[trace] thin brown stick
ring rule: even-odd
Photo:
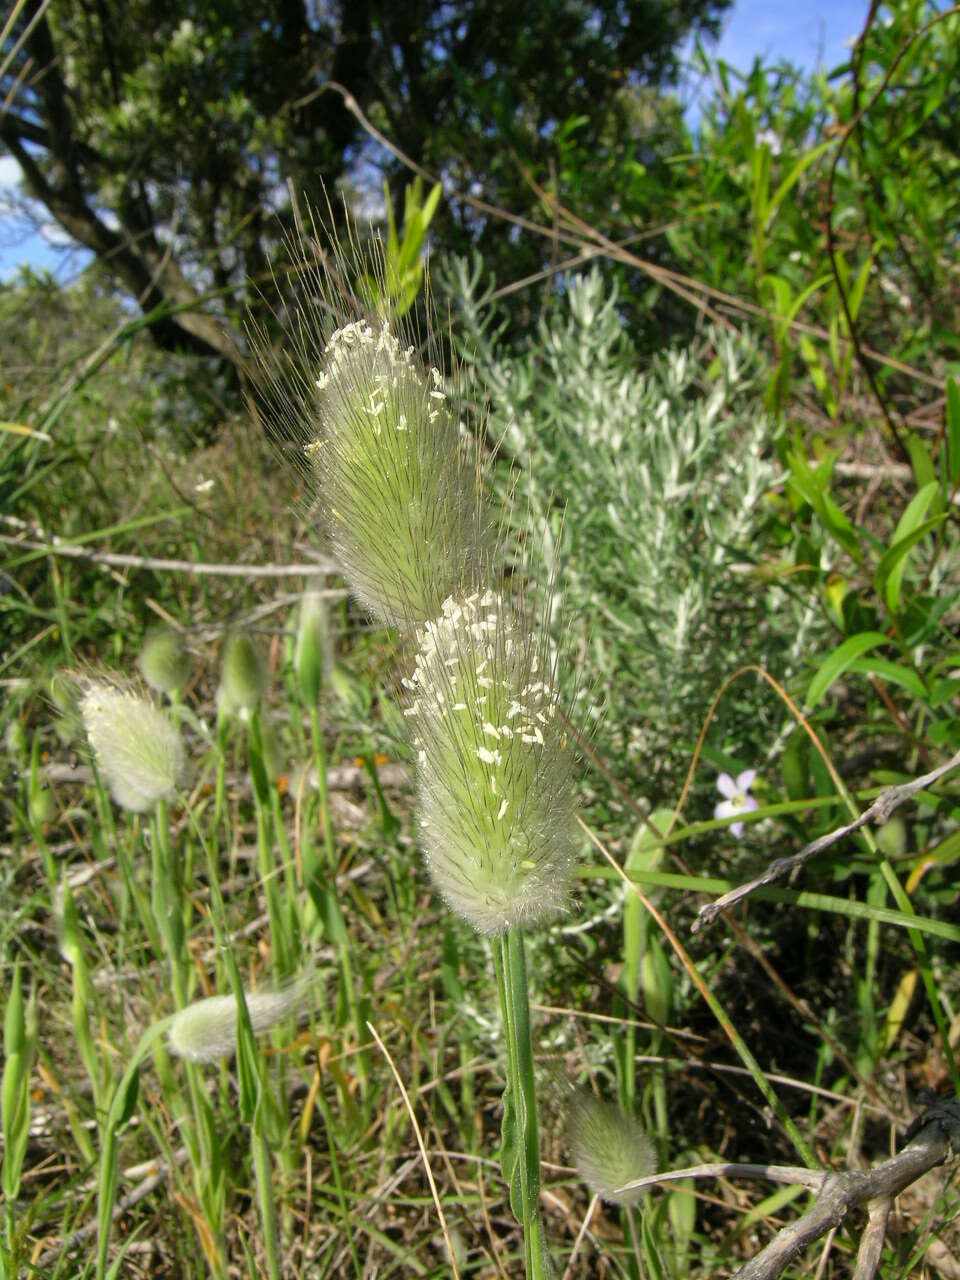
[[[111,567],[182,573],[197,576],[215,576],[245,578],[274,578],[307,577],[322,573],[339,571],[339,566],[327,557],[318,557],[316,561],[308,564],[283,565],[277,564],[251,565],[200,563],[174,559],[140,556],[122,553],[98,552],[70,544],[47,543],[0,534],[0,543],[16,548],[36,551],[65,558],[83,560]]]
[[[926,1173],[945,1162],[953,1149],[960,1148],[960,1100],[955,1098],[936,1104],[926,1115],[924,1124],[913,1141],[898,1154],[867,1171],[849,1171],[827,1175],[811,1209],[795,1222],[782,1229],[758,1255],[735,1273],[736,1280],[776,1280],[794,1258],[846,1218],[853,1209],[894,1197]]]
[[[882,1196],[868,1204],[868,1224],[861,1238],[853,1280],[873,1280],[879,1268],[889,1217],[894,1201],[892,1196]]]
[[[884,790],[862,814],[850,823],[841,826],[811,842],[795,855],[775,860],[762,875],[740,886],[701,908],[691,927],[691,932],[697,932],[705,925],[712,924],[720,914],[751,894],[757,889],[773,882],[811,859],[843,838],[872,821],[883,824],[896,809],[908,799],[960,765],[960,752],[957,752],[949,761],[919,778]]]

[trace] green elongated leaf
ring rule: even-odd
[[[111,1116],[118,1130],[128,1123],[134,1113],[139,1093],[139,1065],[137,1062],[131,1070],[122,1078],[115,1097],[111,1103]]]
[[[946,417],[948,477],[951,488],[955,487],[960,479],[960,387],[954,377],[948,377],[946,387]]]
[[[937,478],[932,458],[924,440],[915,431],[907,434],[906,445],[919,492],[928,485]]]
[[[640,988],[641,966],[644,949],[645,909],[636,895],[628,893],[625,898],[623,912],[623,962],[622,983],[628,999],[636,1001]],[[651,827],[663,835],[669,829],[674,817],[674,810],[664,808],[654,811],[646,823],[638,827],[625,860],[625,868],[628,874],[636,871],[657,869],[661,865],[664,855],[664,845],[658,842]]]
[[[858,564],[862,562],[863,556],[857,532],[849,519],[827,493],[827,481],[822,473],[826,468],[812,469],[800,450],[790,450],[786,457],[791,469],[790,481],[799,491],[816,513],[824,527]]]
[[[802,308],[812,295],[829,283],[832,278],[828,273],[815,280],[800,292],[785,311],[778,327],[778,338],[782,343],[786,338],[790,326],[796,318]]]
[[[659,1233],[656,1227],[663,1218],[658,1205],[656,1209],[645,1208],[641,1216],[641,1247],[646,1275],[653,1280],[667,1280],[669,1275],[660,1252],[657,1237]]]
[[[857,318],[873,264],[873,257],[868,257],[863,263],[847,299],[850,312],[854,320]]]
[[[786,196],[809,166],[813,163],[834,144],[832,139],[804,153],[775,190],[767,205],[768,216],[773,216]]]
[[[809,711],[818,705],[834,682],[845,672],[853,661],[872,649],[889,643],[888,637],[879,632],[871,631],[860,633],[847,639],[822,662],[808,685],[805,702]]]
[[[819,354],[807,335],[801,335],[800,342],[800,350],[804,360],[807,364],[808,372],[817,390],[822,396],[826,394],[828,387],[827,376],[822,364]]]
[[[928,692],[921,678],[914,671],[895,662],[878,657],[855,658],[848,666],[848,670],[863,674],[874,675],[883,680],[900,686],[922,701],[928,701]]]
[[[914,546],[944,522],[947,518],[947,513],[943,513],[921,523],[897,541],[886,551],[877,567],[874,578],[874,586],[878,593],[882,595],[891,614],[899,613],[901,585],[908,557]]]

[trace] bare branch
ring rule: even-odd
[[[196,576],[216,576],[246,578],[269,578],[307,577],[318,574],[340,572],[337,563],[329,558],[319,557],[312,563],[287,565],[273,564],[256,565],[201,563],[173,559],[139,556],[130,554],[97,552],[72,544],[51,544],[0,534],[0,544],[67,558],[84,560],[110,567],[184,573]]]
[[[895,1156],[867,1171],[848,1171],[827,1176],[812,1208],[795,1222],[786,1227],[753,1259],[735,1273],[736,1280],[775,1280],[796,1256],[843,1221],[853,1209],[892,1199],[920,1177],[946,1161],[952,1150],[960,1150],[960,1100],[954,1098],[939,1102],[925,1114],[923,1126],[910,1144]],[[877,1241],[873,1238],[861,1251],[864,1269],[870,1264]],[[879,1234],[882,1211],[878,1206],[867,1232],[872,1237]],[[858,1259],[857,1280],[864,1280],[873,1272],[861,1271]]]
[[[881,793],[868,809],[852,822],[839,827],[811,842],[795,855],[774,861],[761,876],[740,886],[701,908],[690,930],[695,933],[705,925],[712,924],[720,914],[753,893],[756,889],[771,883],[807,862],[843,838],[872,821],[884,824],[896,809],[908,799],[960,765],[960,752],[957,752],[949,761],[928,773],[909,782],[888,788]]]

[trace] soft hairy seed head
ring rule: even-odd
[[[558,688],[544,637],[515,614],[500,594],[490,591],[446,598],[436,619],[420,628],[414,672],[406,684],[411,695],[404,713],[412,723],[418,759],[419,824],[421,840],[430,876],[449,905],[484,934],[496,934],[514,926],[540,926],[569,906],[575,846],[570,778],[572,756],[558,709]]]
[[[573,1160],[581,1176],[593,1193],[608,1203],[626,1206],[636,1204],[645,1193],[641,1190],[620,1191],[626,1183],[655,1173],[657,1166],[655,1148],[640,1124],[621,1110],[616,1104],[598,1099],[585,1091],[580,1091],[571,1103],[568,1118],[568,1136]]]
[[[189,662],[182,637],[169,627],[163,626],[150,631],[145,638],[139,659],[140,670],[147,684],[157,692],[165,694],[177,693],[184,688],[189,672]]]
[[[128,689],[96,681],[88,681],[79,704],[88,739],[114,799],[121,807],[134,812],[146,812],[161,800],[171,798],[185,775],[186,763],[184,749],[179,732],[170,719],[147,699]]]
[[[266,687],[266,672],[258,652],[251,638],[243,632],[229,634],[224,646],[217,700],[219,714],[223,719],[237,715],[247,720],[258,707]]]
[[[309,708],[317,708],[327,682],[333,663],[333,649],[327,605],[322,586],[311,584],[304,592],[301,598],[294,654],[294,665],[304,703]]]
[[[304,449],[317,475],[319,498],[333,551],[352,590],[371,613],[385,623],[405,627],[419,625],[437,614],[444,597],[478,582],[482,541],[482,518],[476,469],[460,440],[458,417],[450,403],[439,369],[422,367],[411,344],[404,345],[384,318],[377,327],[365,320],[355,320],[334,331],[325,345],[316,388],[316,435]]]
[[[425,307],[409,310],[398,301],[383,246],[376,237],[361,246],[348,220],[342,242],[331,235],[332,212],[324,225],[299,226],[288,247],[300,268],[290,283],[294,295],[277,318],[285,333],[279,344],[252,319],[248,329],[255,366],[251,380],[260,415],[286,457],[302,469],[311,514],[318,508],[330,549],[342,569],[349,588],[377,620],[411,631],[436,615],[445,596],[474,589],[482,580],[489,525],[481,502],[479,452],[463,428],[455,380],[445,378],[443,348],[430,324],[429,278]]]
[[[169,1049],[177,1056],[192,1062],[209,1063],[231,1056],[237,1049],[237,1004],[233,995],[211,997],[190,1004],[173,1017],[168,1034]],[[290,1014],[302,1010],[308,989],[308,980],[302,979],[279,989],[244,994],[254,1033],[259,1035],[268,1031]]]

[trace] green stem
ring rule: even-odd
[[[338,935],[338,954],[343,992],[348,1018],[354,1029],[359,1045],[362,1041],[365,1033],[358,1005],[351,960],[349,939],[339,902],[337,883],[338,860],[329,804],[326,757],[318,708],[310,707],[311,740],[314,756],[320,814],[327,859],[331,908],[336,914],[335,928]],[[368,1085],[368,1071],[365,1053],[361,1052],[356,1057],[356,1071],[361,1088],[365,1092]]]
[[[327,780],[327,768],[318,709],[314,707],[310,710],[311,735],[317,778],[317,784],[321,822],[329,867],[332,875],[336,876],[336,853],[334,835],[330,813]]]
[[[520,1187],[520,1217],[524,1233],[525,1272],[528,1280],[548,1280],[552,1273],[539,1206],[540,1168],[535,1076],[530,1026],[528,986],[523,935],[519,930],[510,929],[501,937],[494,957],[507,1041],[508,1084],[519,1128],[517,1157]]]

